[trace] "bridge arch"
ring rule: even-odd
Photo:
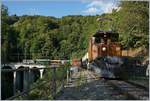
[[[1,89],[2,93],[1,91],[2,96],[1,94],[3,100],[4,99],[5,99],[9,97],[13,96],[13,92],[14,88],[13,90],[14,86],[13,82],[14,80],[14,75],[13,74],[15,73],[11,72],[1,72]],[[2,69],[12,69],[12,67],[10,66],[3,66]]]
[[[31,67],[34,68],[30,70],[30,74],[31,82],[36,82],[40,77],[40,70],[37,69],[37,67]]]
[[[24,78],[25,72],[23,71],[17,71],[16,74],[16,90],[22,92],[24,88]],[[16,69],[22,69],[26,67],[23,66],[21,66]]]

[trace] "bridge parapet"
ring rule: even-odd
[[[17,68],[22,67],[27,68],[25,67],[32,68],[34,67],[39,68],[46,68],[46,66],[45,65],[37,64],[32,64],[18,63],[10,63],[8,64],[3,64],[2,63],[1,68],[5,68],[3,67],[8,66],[12,68],[13,69],[19,69]]]

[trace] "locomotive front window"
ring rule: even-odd
[[[101,38],[97,37],[95,37],[95,43],[100,43],[101,42]]]

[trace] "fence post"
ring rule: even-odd
[[[13,95],[17,94],[16,93],[16,78],[17,80],[16,75],[16,70],[13,75],[14,76],[13,83],[13,87],[14,85],[13,90]]]
[[[69,71],[67,67],[67,85],[69,82]]]
[[[63,77],[62,82],[63,80],[62,89],[64,89],[64,88],[65,76],[64,78],[65,74],[65,67],[63,65]]]

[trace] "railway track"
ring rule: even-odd
[[[149,98],[149,91],[142,86],[134,83],[134,84],[130,82],[117,80],[109,80],[108,83],[109,83],[115,87],[120,93],[127,95],[130,99],[141,100],[148,100]]]
[[[135,85],[128,83],[124,81],[114,80],[106,80],[99,77],[93,72],[92,72],[88,70],[81,70],[81,71],[74,74],[73,75],[72,79],[71,84],[70,86],[66,86],[62,94],[55,99],[62,100],[98,100],[132,100],[136,99],[141,100],[147,100],[148,98],[148,92],[141,88]]]
[[[127,96],[128,98],[128,99],[143,100],[148,100],[149,98],[149,87],[139,84],[141,83],[136,83],[133,81],[129,81],[127,80],[125,81],[121,80],[123,81],[119,80],[106,80],[108,81],[104,81],[110,84],[119,92]],[[93,72],[93,77],[94,75],[95,80],[101,80],[102,78],[96,75],[97,74]]]
[[[78,73],[83,76],[84,76],[84,80],[83,78],[81,82],[80,82],[81,84],[77,86],[76,85],[79,78],[76,79],[78,80],[73,80],[73,86],[66,87],[63,92],[65,92],[56,98],[58,100],[86,100],[84,99],[89,100],[97,100],[112,99],[112,100],[116,99],[120,100],[118,99],[127,99],[127,97],[122,94],[121,95],[118,91],[114,90],[114,88],[104,80],[98,80],[95,76],[94,74],[89,71],[82,71],[82,73]]]
[[[149,87],[142,85],[138,83],[134,83],[136,82],[125,80],[127,81],[115,80],[116,79],[112,80],[108,79],[104,82],[106,82],[110,84],[117,90],[119,91],[117,92],[119,92],[129,97],[128,98],[128,99],[143,100],[148,100],[149,98]],[[96,76],[95,72],[94,74],[97,80],[99,79],[100,80],[103,78]]]
[[[141,81],[139,80],[138,82],[134,82],[137,80],[133,81],[135,80],[130,81],[132,80],[124,80],[126,81],[114,79],[112,80],[108,79],[110,80],[107,80],[107,83],[111,84],[116,90],[119,90],[117,91],[129,97],[129,99],[144,100],[148,100],[149,98],[149,86],[146,85],[145,87],[143,84],[139,83],[143,81],[142,79]],[[99,71],[98,73],[95,69],[95,74],[99,75]],[[147,82],[146,84],[148,84]]]
[[[149,85],[148,81],[146,82],[138,80],[138,81],[139,82],[135,81],[131,80],[133,81],[129,80],[128,81],[124,81],[126,82],[136,86],[140,88],[146,90],[144,91],[149,91]]]
[[[114,80],[109,79],[106,79],[106,82],[110,84],[117,90],[119,91],[117,92],[119,92],[127,96],[128,96],[129,99],[142,100],[148,100],[149,98],[149,87],[147,86],[142,85],[137,82],[125,80],[126,81],[120,80],[115,79],[117,80],[113,79]],[[101,79],[99,76],[99,80]]]

